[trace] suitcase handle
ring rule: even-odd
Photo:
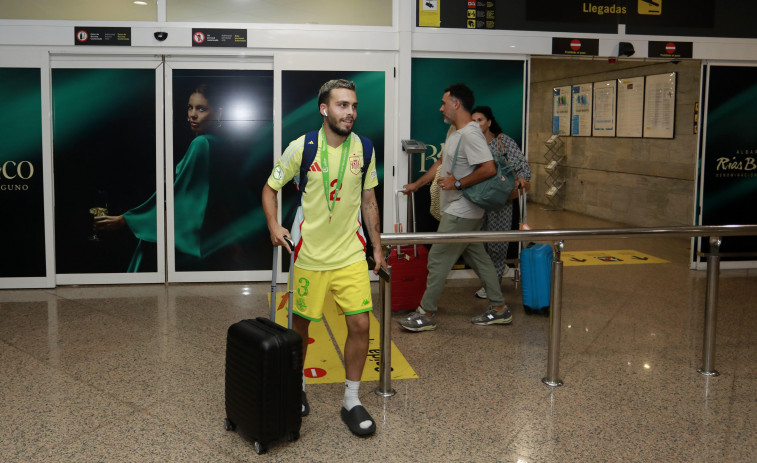
[[[528,229],[527,219],[526,202],[526,192],[519,187],[517,187],[518,195],[518,199],[519,203],[518,203],[520,211],[520,230]]]
[[[399,205],[400,203],[399,198],[404,195],[405,189],[397,189],[395,195],[395,219],[396,217],[395,232],[398,233],[403,233],[402,225],[400,219]],[[415,209],[414,194],[408,195],[408,201],[410,201],[412,210],[413,221],[413,225],[412,230],[415,231]],[[404,258],[404,253],[401,252],[401,246],[397,244],[397,254],[398,258]],[[417,244],[413,246],[414,252],[414,256],[416,259],[418,255],[417,250]]]
[[[292,330],[292,310],[293,288],[294,249],[295,248],[294,243],[290,238],[284,236],[284,239],[292,251],[290,254],[290,260],[288,284],[288,328]],[[276,309],[276,279],[278,267],[278,254],[279,246],[274,246],[273,251],[273,257],[272,274],[270,300],[270,308],[269,319],[275,321]]]
[[[391,282],[391,275],[382,267],[380,267],[378,275],[381,278],[386,282]],[[376,264],[375,260],[372,256],[368,256],[367,258],[367,262],[369,267],[369,271],[370,271],[375,268]]]

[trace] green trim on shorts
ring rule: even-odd
[[[299,312],[293,310],[293,314],[295,314],[300,317],[310,321],[313,322],[321,322],[322,320],[322,318],[314,319],[316,318],[311,318],[302,314]]]
[[[374,309],[371,307],[367,307],[369,308],[365,308],[354,311],[348,312],[344,312],[345,317],[346,316],[353,315],[361,313],[368,312],[372,311]]]

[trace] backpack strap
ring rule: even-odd
[[[299,177],[295,177],[294,181],[298,191],[302,194],[305,190],[307,182],[307,173],[311,166],[315,158],[318,147],[318,137],[319,131],[317,130],[306,133],[305,138],[300,168],[300,173]]]
[[[363,156],[364,160],[362,169],[361,167],[362,176],[361,191],[365,183],[366,176],[367,172],[373,152],[373,145],[370,139],[359,135],[362,144]]]

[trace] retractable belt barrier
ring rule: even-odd
[[[467,242],[498,242],[551,241],[554,251],[552,267],[547,366],[547,374],[541,381],[549,386],[555,387],[564,384],[559,378],[560,339],[563,263],[561,256],[565,240],[583,240],[603,238],[658,237],[708,237],[711,252],[707,253],[706,301],[703,340],[702,367],[697,370],[702,375],[715,376],[719,374],[714,367],[715,334],[719,276],[721,255],[719,251],[723,236],[757,236],[757,225],[723,225],[719,226],[684,226],[606,229],[525,230],[502,231],[498,232],[432,233],[381,234],[381,242],[383,246]],[[379,305],[383,310],[380,333],[381,355],[379,366],[379,385],[374,393],[387,397],[396,393],[391,387],[391,361],[390,357],[391,335],[391,267],[389,273],[380,278]]]

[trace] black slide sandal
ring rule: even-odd
[[[358,436],[364,437],[374,433],[376,429],[375,422],[365,408],[361,405],[357,405],[348,411],[342,406],[341,413],[341,417],[352,433]],[[371,420],[371,426],[366,429],[360,428],[360,422]]]

